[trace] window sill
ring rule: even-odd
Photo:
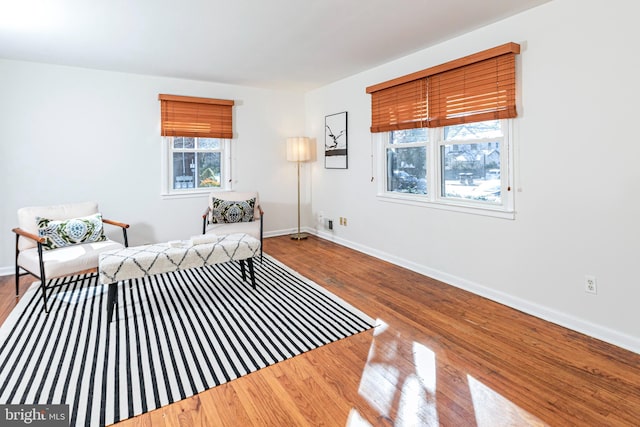
[[[425,200],[425,196],[415,196],[404,194],[400,195],[388,194],[385,193],[376,195],[378,199],[384,202],[410,205],[433,209],[445,210],[476,215],[479,215],[512,220],[516,219],[514,210],[505,210],[501,207],[493,206],[482,206],[466,204],[463,202],[454,202]]]
[[[179,191],[171,192],[162,192],[160,195],[162,199],[167,199],[190,198],[201,198],[206,196],[211,193],[211,190],[192,190],[188,191],[178,192]]]

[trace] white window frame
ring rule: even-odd
[[[430,128],[427,143],[410,143],[392,146],[402,148],[407,147],[426,146],[427,182],[427,194],[418,194],[387,191],[387,178],[386,156],[387,148],[392,147],[389,143],[389,132],[374,133],[373,137],[379,148],[376,152],[378,156],[378,181],[377,196],[379,200],[394,203],[407,204],[451,211],[509,219],[515,219],[514,200],[514,178],[513,119],[502,119],[503,138],[501,142],[500,155],[501,203],[497,204],[465,199],[448,198],[441,195],[442,183],[442,162],[440,158],[441,147],[456,141],[444,141],[444,128]],[[489,140],[478,140],[457,141],[463,144],[489,142]],[[491,142],[496,140],[492,137]]]
[[[173,169],[173,156],[174,150],[172,146],[173,137],[162,137],[162,150],[161,155],[162,163],[161,178],[162,182],[161,189],[161,195],[165,197],[195,197],[208,194],[214,191],[227,191],[231,190],[231,168],[231,140],[221,138],[221,147],[218,149],[191,149],[185,150],[191,152],[221,152],[221,187],[215,187],[192,188],[180,189],[174,189],[172,184],[174,176]],[[175,151],[184,152],[183,148]]]

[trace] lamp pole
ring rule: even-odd
[[[287,139],[287,160],[292,161],[296,161],[297,165],[297,232],[290,235],[291,239],[298,240],[302,240],[308,237],[308,233],[301,233],[301,192],[300,188],[301,178],[300,170],[302,161],[308,161],[310,157],[309,138],[305,137],[294,137]]]
[[[300,173],[301,163],[299,159],[297,162],[297,206],[297,233],[291,236],[292,239],[297,240],[302,240],[307,238],[309,236],[305,233],[300,233],[301,223],[301,214],[300,191]]]

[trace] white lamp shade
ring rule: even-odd
[[[291,137],[287,139],[287,152],[286,157],[288,161],[296,161],[305,162],[311,159],[310,145],[310,141],[308,137]]]

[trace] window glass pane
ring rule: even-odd
[[[394,192],[422,194],[427,194],[426,165],[426,147],[408,147],[406,148],[388,148],[386,152],[387,191]]]
[[[489,142],[485,143],[441,145],[442,178],[442,196],[448,198],[454,198],[488,202],[497,204],[501,204],[500,155],[500,142]]]
[[[176,149],[193,149],[195,146],[195,138],[191,137],[174,137],[173,140],[173,148]]]
[[[446,141],[459,140],[494,138],[503,136],[500,119],[491,121],[477,122],[444,127],[444,138]]]
[[[417,128],[413,129],[394,131],[390,131],[390,144],[416,143],[428,141],[428,128]]]
[[[227,163],[229,159],[227,151],[230,147],[226,139],[220,138],[176,137],[166,137],[168,161],[162,167],[167,169],[164,177],[169,176],[168,184],[162,185],[170,195],[172,192],[179,193],[200,192],[204,189],[219,188],[223,189],[230,186],[229,167]]]
[[[220,149],[221,144],[221,140],[217,138],[198,138],[198,148],[201,149]]]
[[[195,165],[195,153],[191,153],[183,152],[177,153],[173,152],[173,189],[185,189],[194,187]]]
[[[221,152],[213,152],[203,153],[197,153],[198,175],[198,187],[221,187]]]

